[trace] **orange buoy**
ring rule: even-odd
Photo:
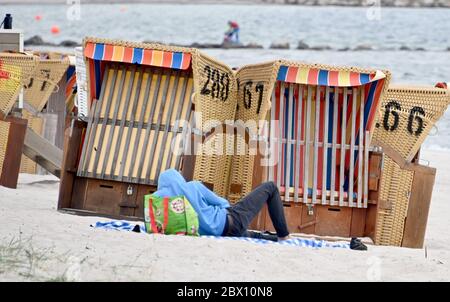
[[[36,21],[40,21],[42,18],[42,16],[41,15],[37,15],[34,17]]]
[[[127,7],[126,6],[122,6],[120,9],[121,12],[123,12],[127,11]]]
[[[55,25],[51,27],[51,33],[54,34],[59,34],[60,32],[60,28],[57,26]]]

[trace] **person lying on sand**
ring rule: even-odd
[[[158,196],[171,196],[184,195],[188,200],[198,215],[199,223],[199,231],[200,235],[228,236],[237,237],[249,237],[270,239],[259,233],[248,231],[248,226],[266,203],[268,206],[269,214],[276,231],[278,241],[289,239],[289,234],[281,200],[278,189],[273,182],[265,182],[256,188],[236,204],[232,205],[225,199],[215,194],[199,181],[191,181],[187,182],[179,172],[174,169],[170,169],[162,172],[158,180],[158,186],[157,190],[154,194]]]

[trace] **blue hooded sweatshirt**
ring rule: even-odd
[[[158,189],[154,194],[161,197],[183,195],[187,198],[199,217],[199,231],[200,235],[210,235],[221,236],[223,232],[225,225],[227,211],[225,209],[231,206],[227,200],[217,195],[206,187],[201,182],[195,181],[186,182],[182,175],[174,169],[169,169],[160,174],[158,181]]]

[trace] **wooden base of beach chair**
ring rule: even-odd
[[[17,188],[18,175],[20,170],[20,166],[23,146],[24,146],[25,135],[27,127],[27,120],[10,116],[9,116],[4,120],[0,121],[0,185],[11,188]]]
[[[379,194],[382,164],[382,154],[378,152],[370,152],[369,161],[369,185],[368,208],[361,208],[336,205],[329,205],[329,199],[323,206],[321,199],[317,198],[317,202],[312,204],[310,195],[308,198],[309,203],[293,202],[283,204],[289,231],[292,233],[298,233],[313,234],[321,236],[360,237],[366,236],[374,238],[375,230],[375,219],[377,205],[379,201]],[[253,221],[249,228],[263,231],[264,230],[275,231],[266,206]],[[282,191],[280,195],[283,201],[284,192]]]
[[[365,236],[365,231],[366,209],[362,209],[345,207],[338,207],[317,205],[313,207],[302,204],[293,204],[291,205],[284,205],[284,211],[290,233],[297,233],[312,234],[322,236],[357,237]],[[256,219],[255,219],[250,228],[254,229],[275,231],[266,206]]]

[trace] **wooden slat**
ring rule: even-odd
[[[145,183],[150,184],[150,181],[156,179],[150,179],[152,170],[156,162],[154,160],[155,151],[157,146],[160,131],[155,131],[154,133],[152,142],[150,146],[149,159],[145,179]],[[166,73],[166,77],[160,101],[160,106],[158,111],[156,123],[157,127],[161,126],[162,117],[164,110],[164,108],[167,102],[166,100],[167,94],[169,90],[170,82],[172,74],[171,71]]]
[[[301,170],[300,172],[301,151],[302,145],[301,138],[302,125],[303,119],[302,121],[303,93],[303,86],[298,84],[298,104],[297,108],[298,108],[297,126],[296,149],[296,160],[294,184],[294,202],[299,202],[298,194],[299,196],[300,176]]]
[[[355,206],[353,192],[354,194],[354,163],[355,155],[354,157],[355,147],[355,134],[356,114],[357,116],[356,107],[358,99],[357,90],[356,88],[353,88],[352,94],[353,100],[352,98],[351,120],[351,130],[350,153],[350,165],[348,181],[349,181],[349,191],[348,196],[349,204],[350,208]]]
[[[150,109],[149,119],[146,130],[145,135],[143,146],[141,150],[141,154],[138,166],[138,171],[137,175],[138,179],[142,179],[142,173],[145,159],[147,152],[148,141],[149,141],[151,133],[151,127],[157,101],[157,100],[159,93],[160,85],[162,78],[162,71],[160,71],[157,75],[157,80],[155,84],[155,89],[152,101],[150,103],[151,108]]]
[[[41,136],[36,133],[31,129],[27,127],[24,141],[23,152],[26,156],[37,163],[50,173],[58,177],[60,177],[63,154],[63,151]]]
[[[327,197],[326,199],[327,191],[327,179],[328,157],[327,159],[329,146],[328,143],[328,133],[329,121],[328,117],[329,113],[330,89],[328,85],[325,89],[325,107],[324,124],[323,147],[322,159],[323,163],[322,171],[323,175],[322,180],[322,203],[323,205],[327,204]]]
[[[92,143],[93,129],[92,127],[95,113],[98,111],[97,107],[101,107],[96,105],[100,102],[98,100],[94,99],[92,105],[92,113],[89,117],[88,122],[88,126],[86,130],[85,137],[85,141],[82,147],[82,151],[80,159],[80,161],[77,174],[79,176],[83,176],[84,171],[87,171],[87,167],[85,167],[85,164],[87,155],[86,151],[89,150],[88,145]]]
[[[114,108],[113,104],[117,101],[117,95],[120,95],[122,90],[125,79],[125,68],[123,66],[120,74],[120,78],[119,85],[111,85],[111,92],[108,99],[104,105],[105,109],[103,116],[109,118],[111,115],[111,108]],[[105,134],[109,128],[106,124],[106,118],[101,125],[101,128],[95,131],[100,131],[99,134],[100,139],[97,146],[97,151],[95,155],[94,164],[94,168],[93,172],[94,178],[98,177],[100,162],[105,165],[105,158],[100,156],[103,152],[103,145]]]
[[[317,200],[317,195],[318,173],[318,164],[319,150],[318,150],[320,122],[320,86],[316,87],[315,122],[314,130],[313,163],[313,178],[312,199],[312,203],[315,204]]]
[[[150,89],[151,89],[153,82],[153,78],[154,74],[151,71],[151,69],[144,69],[143,74],[143,81],[147,74],[147,79],[143,96],[143,103],[140,109],[138,120],[137,132],[139,135],[134,142],[133,152],[131,157],[134,161],[137,157],[140,141],[142,135],[144,124],[145,113],[148,105]],[[128,178],[122,180],[126,180],[132,182],[134,173],[136,166],[138,170],[142,167],[140,165],[140,161],[136,161],[137,165],[129,168],[128,174]],[[139,173],[136,175],[138,180],[140,177]],[[147,126],[151,127],[151,121]],[[144,153],[141,148],[141,154]]]
[[[344,206],[344,192],[343,188],[344,184],[345,162],[345,155],[346,151],[345,147],[346,143],[346,124],[347,108],[348,92],[346,87],[344,88],[343,97],[343,106],[342,115],[341,138],[341,142],[340,171],[339,194],[339,206]]]
[[[180,76],[179,72],[174,72],[174,82],[173,87],[171,90],[171,94],[167,112],[165,120],[165,125],[163,134],[162,139],[162,143],[166,145],[166,148],[163,150],[160,149],[157,165],[156,167],[155,180],[157,180],[161,171],[161,167],[163,164],[163,159],[164,155],[167,155],[167,152],[171,153],[170,146],[170,141],[167,142],[167,138],[169,130],[172,112],[173,112],[173,108],[175,101],[176,94],[178,90],[178,84]],[[168,147],[167,145],[168,142]]]
[[[363,165],[365,165],[364,158],[363,159],[364,141],[364,110],[365,92],[364,85],[360,90],[360,119],[359,123],[360,125],[359,129],[358,164],[358,187],[357,204],[358,208],[362,208],[362,199],[363,191],[362,187],[363,173],[362,174],[363,169]]]
[[[190,89],[188,87],[187,92],[188,91],[187,97],[189,98],[188,102],[184,102],[188,104],[187,105],[184,116],[184,120],[183,121],[188,123],[189,124],[193,114],[192,105],[193,107],[193,95],[192,97],[193,89],[193,82],[191,78],[189,78],[188,86]],[[183,150],[187,150],[186,149],[189,144],[190,139],[191,137],[191,133],[188,133],[189,128],[188,125],[185,125],[183,131],[182,136],[183,146]],[[183,151],[184,152],[179,152],[179,154],[177,154],[175,167],[179,168],[180,166],[181,161],[182,157],[185,152]]]
[[[134,165],[130,165],[130,167],[128,170],[128,174],[124,175],[125,169],[126,164],[128,159],[134,163],[134,158],[128,155],[135,151],[130,148],[131,140],[131,135],[134,129],[135,118],[135,114],[139,101],[141,93],[142,85],[142,81],[144,74],[144,70],[142,67],[138,72],[138,78],[136,86],[133,90],[135,91],[134,99],[132,98],[131,105],[128,101],[122,113],[122,119],[120,125],[119,137],[118,141],[121,142],[122,141],[123,131],[127,119],[130,104],[131,107],[130,122],[127,127],[127,134],[125,140],[125,149],[124,149],[118,176],[118,180],[124,181],[124,176],[128,178],[132,177],[132,173]],[[114,162],[117,162],[117,158],[115,153]],[[136,132],[139,134],[142,132],[138,131]],[[130,94],[127,99],[131,98]],[[136,137],[134,141],[138,140]],[[144,109],[145,112],[145,107],[140,109]],[[111,170],[114,171],[115,169]]]
[[[290,189],[291,184],[290,183],[291,158],[292,134],[291,136],[292,130],[292,124],[293,106],[294,108],[293,101],[293,83],[289,84],[289,95],[288,122],[288,130],[286,147],[287,149],[286,168],[286,172],[285,189],[287,193]],[[289,194],[285,194],[285,201],[288,202],[290,201]]]
[[[368,199],[368,174],[369,158],[369,144],[370,144],[369,140],[370,136],[369,131],[365,131],[364,148],[364,199],[364,203],[363,207],[367,209]]]
[[[304,126],[305,132],[305,136],[304,149],[305,147],[304,156],[304,168],[303,175],[304,179],[303,192],[303,203],[309,203],[308,196],[309,176],[309,172],[310,148],[309,149],[310,141],[310,130],[309,132],[311,121],[311,107],[312,87],[308,84],[307,91],[307,102],[306,111],[305,128]]]
[[[182,77],[183,81],[182,88],[180,95],[180,96],[176,101],[177,106],[176,104],[177,111],[175,116],[175,120],[173,124],[174,125],[172,129],[173,137],[177,134],[179,126],[179,124],[182,112],[184,106],[184,102],[189,79],[189,76],[183,72]],[[175,150],[170,150],[169,155],[165,168],[166,170],[172,167],[172,162],[173,152],[175,152]]]
[[[271,105],[271,109],[270,130],[270,157],[271,159],[269,167],[269,181],[274,181],[274,163],[273,161],[275,160],[274,155],[274,150],[275,150],[274,146],[275,140],[274,141],[275,133],[275,128],[277,127],[272,127],[275,125],[271,125],[275,122],[276,101],[276,86],[275,84],[272,92]]]
[[[285,88],[284,86],[284,82],[280,82],[280,104],[279,127],[278,132],[279,130],[278,141],[278,151],[277,172],[277,186],[281,186],[282,161],[282,140],[283,136],[284,114],[284,92]]]
[[[126,110],[123,110],[121,118],[119,119],[120,123],[119,127],[116,127],[117,122],[119,113],[119,107],[123,104],[124,108],[128,108],[130,96],[133,88],[135,69],[134,67],[131,71],[127,70],[126,71],[122,79],[126,82],[127,87],[125,97],[123,94],[123,89],[119,91],[115,105],[112,118],[112,126],[107,139],[107,146],[106,150],[104,163],[101,171],[100,178],[104,180],[107,166],[111,166],[108,175],[113,178],[115,169],[117,162],[121,163],[117,159],[119,152],[121,144],[120,144],[123,133],[123,126],[125,122],[126,118]],[[117,142],[113,144],[113,139],[116,129],[118,128],[118,134]],[[110,154],[111,148],[114,148],[114,154],[110,160]],[[128,78],[129,71],[131,76]],[[123,161],[123,158],[120,159]]]
[[[108,101],[108,99],[112,96],[117,78],[117,69],[114,65],[112,66],[107,65],[106,68],[99,99],[97,102],[95,110],[90,113],[94,116],[92,124],[88,129],[89,135],[89,141],[87,147],[86,153],[83,157],[85,161],[84,168],[82,165],[83,171],[80,176],[86,176],[89,171],[91,164],[92,158],[95,158],[94,147],[96,138],[98,135],[97,131],[98,127],[99,119],[102,109]],[[108,95],[106,95],[107,89],[108,91]]]
[[[331,167],[331,182],[330,199],[330,203],[331,205],[335,205],[335,199],[336,177],[336,160],[337,138],[337,133],[338,113],[339,91],[339,87],[335,87],[333,111],[333,115],[332,144],[332,152],[331,156],[332,160]]]

